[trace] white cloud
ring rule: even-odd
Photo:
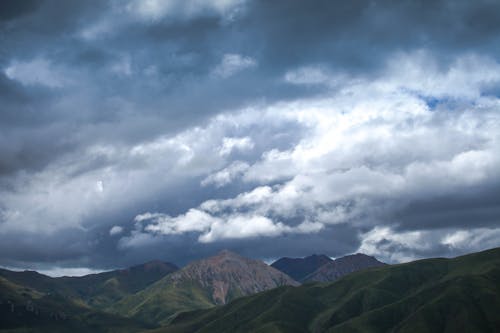
[[[387,86],[390,90],[392,85],[397,85],[416,92],[426,96],[431,96],[441,98],[449,97],[463,99],[480,98],[482,89],[492,83],[500,81],[500,64],[493,59],[475,54],[471,54],[459,57],[452,61],[448,67],[442,68],[428,52],[422,51],[411,53],[402,53],[390,60],[384,81],[379,82],[381,86]]]
[[[455,230],[449,228],[430,230],[402,231],[398,231],[390,227],[376,227],[368,232],[361,235],[361,244],[357,252],[373,255],[382,260],[391,263],[406,262],[431,256],[435,256],[436,251],[446,252],[456,255],[489,249],[498,246],[498,240],[500,236],[500,228],[476,228],[472,227],[466,230],[461,229]]]
[[[194,232],[199,234],[198,241],[202,243],[209,243],[226,239],[241,239],[259,237],[275,237],[287,233],[305,233],[303,234],[318,232],[324,226],[320,223],[305,221],[295,226],[290,226],[280,222],[275,222],[269,217],[253,214],[240,213],[236,211],[231,211],[227,214],[217,216],[210,210],[210,203],[205,203],[198,208],[192,209],[185,213],[174,217],[168,215],[156,213],[147,213],[136,216],[136,228],[135,233],[130,237],[123,237],[122,247],[132,247],[137,245],[136,237],[139,240],[145,237],[149,233],[164,235],[174,235]]]
[[[273,221],[266,217],[260,216],[235,216],[223,221],[221,220],[216,222],[210,227],[209,231],[203,234],[199,238],[199,242],[208,243],[223,239],[240,239],[260,236],[271,237],[280,235],[286,230],[286,226],[281,223],[273,223]]]
[[[495,247],[498,247],[500,236],[500,228],[472,228],[465,230],[456,230],[448,232],[445,236],[442,237],[441,243],[449,247],[454,250],[458,250],[464,252],[478,251]]]
[[[63,71],[52,64],[49,60],[42,58],[36,58],[29,61],[13,61],[9,66],[4,69],[6,76],[12,80],[16,80],[26,85],[42,85],[53,88],[59,88],[70,82]]]
[[[101,193],[104,192],[104,184],[102,180],[100,180],[96,182],[96,184],[95,189],[97,193]]]
[[[123,227],[119,226],[113,226],[109,231],[110,236],[113,236],[121,234],[124,230],[123,231]]]
[[[213,75],[223,78],[227,78],[234,75],[239,72],[247,69],[252,68],[257,66],[257,62],[252,58],[247,56],[243,56],[238,54],[225,54],[222,59],[220,64],[215,67],[213,71]]]
[[[221,187],[226,185],[230,183],[235,179],[242,175],[249,167],[247,163],[239,161],[235,161],[227,167],[212,174],[211,174],[201,181],[201,185],[205,186],[213,184],[217,187]]]
[[[388,262],[407,262],[420,258],[416,255],[416,251],[430,251],[435,245],[436,237],[430,233],[421,231],[415,231],[397,232],[389,227],[376,227],[361,236],[362,242],[357,252],[375,256],[381,260]]]
[[[149,219],[145,219],[143,214],[135,218],[135,220],[144,224],[148,222],[144,227],[144,231],[165,234],[180,234],[190,232],[202,232],[220,220],[199,209],[191,209],[184,214],[174,217],[168,215],[158,214],[148,215],[153,217]]]
[[[125,7],[128,12],[142,19],[156,21],[164,18],[175,19],[188,19],[193,17],[209,15],[217,15],[229,19],[236,14],[237,11],[241,9],[245,2],[244,0],[132,0],[127,3]]]
[[[223,140],[222,144],[219,150],[219,154],[223,156],[229,155],[230,154],[234,151],[245,151],[250,150],[254,148],[254,144],[251,138],[249,137],[236,138],[230,137],[224,137]]]
[[[288,71],[285,75],[285,81],[293,84],[304,85],[323,84],[332,83],[332,76],[326,69],[319,66],[307,66],[294,70]]]
[[[73,276],[82,276],[86,275],[100,273],[104,270],[100,270],[83,267],[76,267],[71,268],[61,267],[54,267],[50,269],[37,269],[38,272],[52,277]]]

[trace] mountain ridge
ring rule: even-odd
[[[59,294],[76,299],[85,304],[102,310],[126,295],[135,293],[168,274],[179,269],[175,264],[155,260],[142,264],[136,265],[126,268],[74,277],[74,276],[51,277],[31,270],[19,271],[13,271],[5,269],[0,269],[0,276],[5,278],[10,281],[36,290],[44,293]]]
[[[297,281],[301,282],[306,276],[312,273],[325,264],[333,260],[329,257],[322,254],[314,254],[309,256],[301,258],[297,258],[283,257],[277,260],[271,264],[271,266],[283,272],[291,277]]]
[[[348,274],[361,270],[369,268],[383,266],[388,264],[379,261],[375,257],[360,253],[354,253],[356,254],[347,255],[336,259],[323,265],[313,272],[306,276],[301,280],[304,282],[332,282]]]

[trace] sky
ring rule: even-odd
[[[284,256],[297,257],[320,253],[335,257],[360,251],[392,264],[426,257],[451,256],[500,246],[500,1],[441,1],[159,0],[114,0],[100,1],[5,0],[0,2],[0,266],[19,269],[37,269],[54,275],[99,271],[159,259],[182,265],[226,248],[252,258],[268,260]]]

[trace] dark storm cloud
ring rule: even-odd
[[[232,125],[192,135],[201,148],[192,149],[199,161],[188,166],[196,171],[176,170],[175,163],[184,157],[183,141],[175,136],[210,125],[214,116],[246,108],[260,109],[279,102],[288,103],[314,98],[342,88],[342,84],[333,87],[320,80],[314,84],[295,84],[284,79],[288,73],[304,68],[319,68],[328,76],[342,75],[369,80],[385,75],[387,63],[398,55],[424,51],[435,61],[439,71],[447,71],[455,58],[475,54],[498,62],[500,47],[500,3],[496,1],[298,1],[246,1],[224,10],[208,6],[191,12],[182,9],[183,2],[173,1],[168,9],[142,13],[129,1],[1,1],[0,10],[0,229],[22,207],[43,219],[54,218],[58,222],[22,220],[23,227],[36,226],[36,231],[0,231],[0,241],[5,247],[0,264],[59,261],[67,265],[108,266],[120,260],[120,266],[156,257],[181,263],[228,246],[250,256],[297,255],[321,252],[334,256],[353,251],[360,246],[359,233],[367,233],[367,226],[330,225],[318,234],[287,234],[277,237],[199,244],[196,237],[170,236],[142,248],[119,250],[119,238],[108,234],[112,225],[124,226],[123,237],[133,232],[133,217],[144,212],[161,212],[175,217],[209,199],[232,198],[266,182],[255,177],[219,188],[199,186],[208,173],[222,170],[235,160],[254,166],[270,152],[291,149],[310,134],[308,124],[266,118],[263,124]],[[399,207],[375,216],[400,231],[449,227],[466,228],[474,220],[478,227],[498,227],[498,187],[495,183],[486,189],[481,186],[469,195],[410,199]],[[54,224],[65,225],[66,213],[56,214],[39,202],[48,196],[58,206],[65,195],[88,207],[67,227],[54,227],[51,236],[33,236]],[[252,139],[252,149],[232,152],[225,157],[209,147],[220,145],[224,137],[248,137]],[[101,199],[87,188],[103,189],[119,179],[128,192]],[[421,160],[426,153],[407,155],[402,147],[400,156],[386,158],[387,169],[397,169],[412,159]],[[443,101],[439,108],[452,108],[439,122],[437,115],[433,126],[445,128],[460,116],[454,113],[459,107]],[[483,149],[490,138],[478,138],[467,139],[461,150]],[[496,79],[485,79],[490,86],[481,88],[482,94],[493,95],[499,90]],[[360,164],[369,168],[378,165],[373,156],[365,156]],[[292,170],[272,186],[301,174],[301,170]],[[439,153],[457,154],[459,149],[447,143],[448,150]],[[166,145],[161,138],[176,138]],[[286,170],[286,164],[274,167]],[[73,244],[72,250],[60,250]],[[449,141],[460,143],[453,136]],[[51,197],[56,192],[64,195]]]
[[[269,70],[277,68],[281,70],[306,63],[323,63],[338,70],[364,73],[368,70],[377,70],[390,54],[396,51],[404,51],[421,48],[430,48],[445,59],[454,54],[476,50],[498,56],[498,32],[500,28],[498,17],[500,4],[494,1],[467,2],[463,1],[355,1],[338,3],[325,0],[308,2],[294,1],[253,1],[249,10],[250,14],[240,21],[241,28],[250,27],[252,41],[247,40],[247,50],[259,50],[262,54],[262,64]]]
[[[81,261],[92,247],[85,238],[85,233],[80,230],[72,229],[74,230],[61,230],[55,235],[41,235],[28,232],[18,233],[8,233],[2,236],[2,243],[0,246],[1,260],[3,265],[12,266],[19,262],[30,263],[36,262],[45,263],[50,263],[58,261],[76,261]]]
[[[41,1],[35,0],[29,0],[20,2],[13,0],[7,0],[2,2],[0,9],[0,20],[5,21],[11,20],[27,14],[36,10],[39,5]]]
[[[438,229],[451,225],[461,228],[466,228],[472,226],[476,228],[487,227],[493,227],[499,224],[500,217],[500,186],[497,182],[476,188],[468,187],[454,193],[412,201],[407,205],[401,207],[401,211],[396,214],[395,219],[401,222],[400,228],[407,230],[417,230],[422,228],[429,229]]]

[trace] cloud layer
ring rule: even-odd
[[[227,247],[253,257],[300,256],[321,252],[334,256],[360,251],[394,262],[435,255],[453,255],[496,246],[500,227],[500,57],[500,8],[492,1],[453,1],[389,3],[356,1],[344,4],[327,1],[129,1],[42,1],[5,1],[1,3],[0,28],[3,36],[0,72],[0,266],[52,269],[76,268],[100,269],[128,265],[160,257],[181,264]]]

